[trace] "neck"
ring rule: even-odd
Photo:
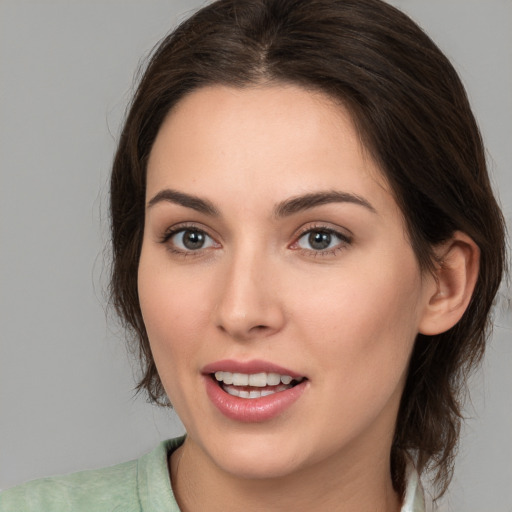
[[[220,469],[197,444],[187,438],[183,446],[172,454],[170,464],[173,489],[182,512],[241,510],[245,512],[294,510],[294,512],[316,511],[371,512],[399,512],[401,499],[393,489],[390,472],[389,455],[381,456],[370,453],[355,460],[347,454],[343,457],[333,457],[320,463],[279,478],[259,479],[241,478]]]

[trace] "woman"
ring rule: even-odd
[[[417,474],[431,467],[442,494],[449,480],[460,415],[458,396],[468,370],[480,359],[484,346],[489,311],[500,281],[504,263],[503,221],[489,185],[481,140],[460,81],[445,57],[409,18],[380,1],[275,1],[221,1],[204,8],[164,40],[153,56],[128,114],[111,177],[111,205],[114,264],[112,287],[116,307],[136,336],[146,373],[139,385],[153,400],[172,403],[187,429],[187,438],[167,442],[142,460],[106,470],[30,484],[2,495],[2,509],[103,510],[241,510],[423,510]]]

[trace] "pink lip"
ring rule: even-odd
[[[227,371],[233,373],[239,373],[252,374],[265,372],[266,373],[277,373],[281,375],[287,375],[293,378],[299,378],[304,376],[291,370],[275,364],[261,360],[240,361],[230,360],[222,360],[206,365],[202,370],[202,374],[211,374],[217,371]]]
[[[210,400],[223,415],[230,419],[241,422],[262,422],[270,420],[278,416],[293,405],[302,395],[309,382],[306,378],[292,388],[259,398],[247,399],[233,396],[225,392],[218,384],[211,375],[217,371],[226,371],[252,374],[261,372],[272,373],[278,373],[282,375],[287,375],[297,378],[302,376],[295,372],[271,363],[255,360],[244,362],[227,360],[216,362],[203,367],[203,376],[207,394]]]

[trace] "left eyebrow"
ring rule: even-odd
[[[367,209],[372,213],[377,214],[376,209],[363,197],[350,193],[338,191],[319,191],[321,192],[310,193],[290,198],[278,204],[274,209],[274,216],[278,218],[289,216],[304,210],[331,203],[349,203],[361,206]]]

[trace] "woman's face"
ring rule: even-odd
[[[412,346],[433,287],[432,278],[422,274],[408,240],[402,216],[381,172],[362,148],[348,113],[321,94],[285,85],[239,89],[218,86],[201,89],[183,99],[166,119],[159,132],[148,162],[145,228],[138,277],[140,303],[155,362],[166,391],[188,433],[188,443],[225,472],[248,477],[282,476],[328,461],[340,469],[344,464],[379,457],[388,464],[393,430]]]

